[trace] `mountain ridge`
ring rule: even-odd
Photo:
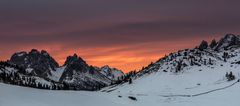
[[[56,82],[66,86],[70,89],[75,90],[96,90],[110,85],[121,84],[129,81],[129,84],[132,83],[132,79],[135,80],[151,74],[158,72],[178,74],[184,73],[195,68],[198,68],[198,71],[202,71],[201,67],[206,67],[210,68],[219,67],[218,65],[227,64],[231,64],[231,67],[238,64],[240,62],[240,58],[238,58],[238,53],[240,53],[240,35],[228,34],[219,40],[220,41],[213,40],[209,43],[203,40],[200,45],[195,48],[191,49],[186,49],[171,53],[155,62],[152,63],[137,72],[129,72],[128,74],[124,74],[122,71],[115,68],[111,68],[107,65],[102,67],[96,67],[89,65],[80,57],[76,54],[71,55],[73,56],[68,56],[63,66],[59,66],[58,64],[45,50],[39,51],[35,49],[31,50],[29,53],[25,52],[19,52],[14,54],[8,62],[26,70],[20,73],[28,73],[25,75],[39,77],[51,82]],[[8,70],[8,68],[4,70]]]
[[[30,77],[31,76],[38,78],[43,78],[40,80],[45,80],[45,82],[52,82],[47,85],[51,87],[54,86],[54,83],[59,83],[64,84],[69,88],[65,88],[63,89],[82,90],[96,90],[108,85],[112,83],[112,82],[116,80],[114,78],[110,78],[101,73],[102,70],[99,67],[100,70],[92,66],[87,64],[83,59],[76,54],[67,57],[65,63],[61,66],[56,62],[54,58],[52,58],[48,52],[44,50],[38,51],[37,49],[33,49],[29,52],[27,52],[23,51],[14,53],[11,57],[9,61],[8,59],[5,64],[3,61],[2,67],[3,67],[1,71],[5,74],[9,74],[13,73],[17,75],[16,76],[21,77],[26,75]],[[13,67],[16,71],[8,73],[8,68],[4,68],[9,64],[10,65],[12,69]],[[19,66],[21,68],[21,73],[19,73],[20,71],[17,71]],[[121,69],[116,71],[121,72]],[[113,75],[116,73],[109,73],[112,74]],[[21,81],[17,83],[22,83]],[[35,81],[32,82],[36,83]],[[121,76],[116,76],[119,77]]]
[[[142,99],[152,98],[159,98],[153,100],[158,100],[162,97],[166,99],[166,100],[170,99],[195,98],[197,98],[192,96],[210,96],[216,93],[221,95],[222,92],[225,93],[226,89],[233,87],[239,87],[240,75],[240,44],[238,44],[238,40],[239,36],[226,34],[228,35],[225,36],[217,42],[213,40],[210,45],[204,41],[199,44],[196,48],[190,49],[185,49],[174,52],[169,54],[155,62],[153,62],[136,73],[129,77],[133,80],[128,80],[129,83],[124,83],[118,84],[104,88],[100,91],[105,92],[109,92],[112,94],[124,96],[130,96],[140,100],[141,101],[145,101]],[[238,94],[240,93],[234,92]]]

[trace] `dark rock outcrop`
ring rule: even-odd
[[[217,46],[217,43],[215,39],[214,38],[209,46],[211,48],[213,48]]]
[[[14,54],[9,61],[5,62],[14,66],[18,67],[22,70],[17,71],[23,75],[21,76],[27,76],[44,80],[47,82],[52,83],[52,85],[54,89],[54,84],[61,85],[65,85],[60,89],[71,90],[98,90],[101,88],[111,84],[112,80],[103,74],[101,72],[100,68],[97,68],[89,65],[80,57],[75,54],[72,56],[68,56],[63,66],[59,66],[59,65],[45,50],[39,51],[35,49],[33,49],[29,52],[19,52]],[[5,70],[7,69],[2,68]]]
[[[220,50],[225,50],[229,48],[229,47],[236,46],[240,46],[240,40],[239,36],[237,36],[233,34],[228,34],[223,38],[221,39],[215,49],[215,50],[219,51]]]
[[[95,90],[99,88],[100,86],[100,88],[105,86],[111,84],[111,80],[104,75],[98,70],[92,66],[90,66],[81,58],[75,54],[72,56],[68,56],[64,65],[65,69],[59,81],[63,83],[67,83],[72,86],[74,86],[75,89],[80,90]]]
[[[203,40],[199,46],[199,50],[203,50],[208,48],[208,42]]]
[[[75,72],[85,73],[89,71],[89,66],[83,59],[79,57],[75,54],[72,56],[68,56],[64,64],[65,68],[66,67],[63,74],[62,75],[60,79],[60,81],[62,81],[67,78],[68,79],[72,79],[73,77],[74,72],[77,73]]]
[[[116,80],[120,77],[124,75],[124,74],[121,70],[114,68],[109,67],[111,66],[106,65],[100,68],[100,72],[106,76],[110,79],[112,80]]]
[[[15,53],[11,58],[9,62],[17,65],[25,69],[29,68],[32,69],[31,74],[35,75],[40,77],[47,78],[47,76],[51,74],[50,71],[55,71],[55,68],[58,68],[59,66],[57,62],[45,51],[43,49],[40,53],[38,50],[34,49],[32,49],[29,53],[25,52],[23,52]]]

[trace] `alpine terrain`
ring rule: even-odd
[[[203,41],[196,48],[180,50],[165,56],[138,71],[133,71],[125,74],[121,71],[115,68],[111,68],[107,65],[100,68],[89,65],[81,58],[75,54],[73,56],[69,56],[63,66],[59,66],[57,62],[45,51],[40,52],[34,49],[28,53],[24,52],[15,53],[9,61],[1,62],[0,69],[0,81],[4,83],[0,83],[0,106],[11,106],[15,105],[22,106],[32,105],[45,106],[74,106],[78,105],[83,106],[94,106],[98,105],[103,106],[173,106],[239,106],[240,90],[240,36],[232,34],[228,34],[218,41],[212,40],[211,42]],[[34,89],[39,87],[39,86],[51,89],[50,90]],[[73,91],[75,90],[95,90],[93,91]],[[23,86],[29,86],[34,88],[24,87],[20,87]],[[22,85],[20,86],[14,86],[15,85]]]
[[[46,51],[42,50],[41,52],[33,48],[29,53],[25,52],[20,52],[13,54],[10,60],[4,62],[4,61],[0,62],[0,80],[5,83],[23,86],[25,86],[43,89],[60,90],[98,90],[103,87],[107,86],[116,81],[115,79],[123,75],[122,71],[118,70],[119,69],[114,68],[114,70],[109,67],[104,68],[99,68],[89,65],[80,57],[76,53],[72,56],[68,56],[63,66],[59,66],[59,65]],[[108,73],[106,74],[102,72]]]

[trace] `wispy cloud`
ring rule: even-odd
[[[17,0],[2,0],[0,3],[0,54],[0,59],[7,59],[16,51],[29,50],[32,48],[43,49],[47,50],[62,64],[67,56],[74,53],[78,53],[91,64],[99,66],[107,64],[126,70],[130,70],[141,67],[148,64],[149,62],[154,61],[165,54],[180,49],[193,47],[198,44],[200,40],[204,39],[209,40],[213,38],[218,38],[227,33],[234,33],[239,34],[240,22],[240,16],[238,7],[239,1],[235,0],[228,1],[226,0],[185,0],[181,1],[171,0],[105,0],[83,0],[79,1],[73,0],[25,0],[21,1]]]

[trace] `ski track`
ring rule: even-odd
[[[172,95],[159,95],[157,96],[166,97],[195,97],[208,94],[211,93],[222,90],[229,88],[237,84],[238,82],[239,84],[240,79],[237,80],[237,81],[232,84],[231,85],[220,88],[219,88],[212,90],[200,93],[196,94],[191,94],[193,95],[186,94]],[[148,96],[150,95],[144,94],[135,94],[138,96]],[[110,90],[109,92],[116,90],[115,88],[114,90]],[[134,95],[132,94],[130,95],[128,96],[130,96]]]

